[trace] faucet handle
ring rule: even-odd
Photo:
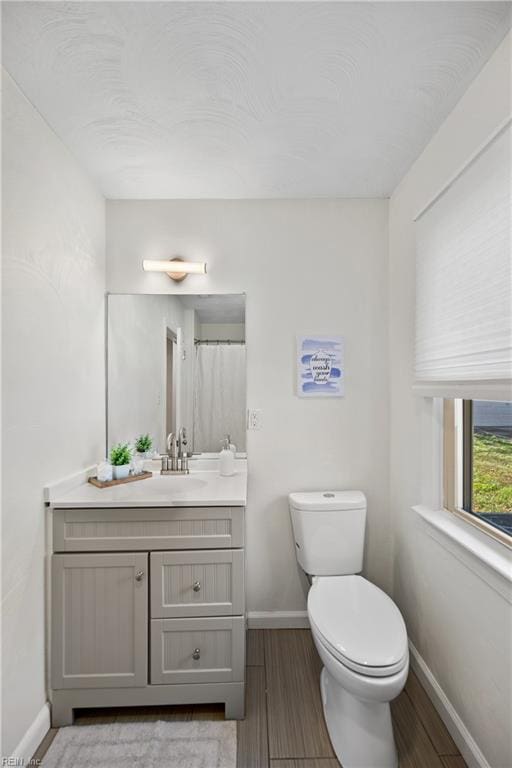
[[[187,451],[184,449],[187,445],[187,441],[186,428],[182,426],[179,431],[178,442],[178,453],[180,458],[187,456]]]

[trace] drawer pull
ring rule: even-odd
[[[193,585],[193,591],[195,592],[199,592],[201,589],[201,583],[200,581],[196,581]]]
[[[138,571],[136,574],[135,579],[137,582],[141,582],[144,576],[144,572],[142,571]]]
[[[200,650],[201,649],[198,648],[194,649],[192,656],[194,660],[199,660],[200,658]]]

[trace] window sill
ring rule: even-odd
[[[428,524],[435,539],[500,593],[510,602],[512,602],[512,551],[505,545],[485,534],[485,533],[456,515],[445,510],[435,510],[422,505],[413,506],[413,511]]]

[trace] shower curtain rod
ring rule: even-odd
[[[204,340],[194,339],[194,345],[213,344],[241,345],[245,345],[245,340],[228,340],[218,339]]]

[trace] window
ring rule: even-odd
[[[512,305],[510,298],[512,271],[510,214],[512,199],[510,178],[512,119],[491,135],[486,143],[423,209],[416,218],[416,273],[415,390],[418,395],[444,401],[444,506],[512,548],[512,341]],[[433,467],[433,475],[437,476],[437,467]]]
[[[445,506],[452,511],[463,514],[471,521],[512,547],[512,402],[480,400],[445,400],[444,415],[445,426],[444,445],[444,483]]]

